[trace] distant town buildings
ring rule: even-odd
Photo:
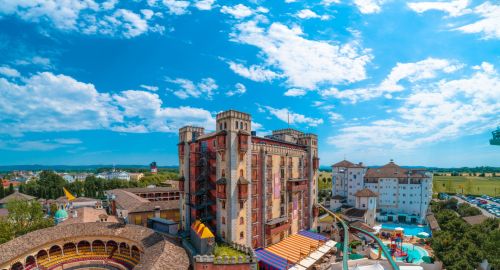
[[[95,176],[98,178],[99,178],[107,180],[116,179],[130,181],[130,175],[128,172],[122,171],[118,171],[112,170],[112,171],[100,173]]]
[[[290,129],[277,130],[267,137],[259,137],[252,130],[251,115],[231,110],[217,114],[215,132],[206,134],[204,128],[188,126],[179,129],[179,165],[181,197],[181,228],[187,231],[197,219],[203,223],[220,238],[229,243],[235,243],[255,248],[268,246],[304,229],[316,228],[317,214],[313,207],[317,199],[317,182],[319,165],[318,150],[318,139],[316,135]]]
[[[150,165],[150,172],[153,174],[157,174],[158,172],[157,164],[156,162],[152,162]]]
[[[356,164],[345,160],[332,165],[332,199],[329,206],[333,209],[341,207],[348,207],[359,210],[369,210],[370,205],[375,205],[377,214],[376,219],[380,221],[408,222],[417,223],[426,223],[425,219],[432,195],[432,173],[424,169],[409,169],[400,167],[391,160],[388,164],[378,168],[368,168],[363,166],[362,163]],[[377,199],[375,204],[366,203],[363,206],[358,203],[365,200],[367,194],[371,196],[369,198]],[[347,215],[356,213],[359,219],[362,211],[348,210]]]

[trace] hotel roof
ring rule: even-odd
[[[379,168],[369,168],[365,174],[365,178],[408,178],[406,177],[415,178],[426,178],[424,172],[427,170],[423,169],[408,169],[400,167],[391,160],[389,163]]]
[[[130,192],[122,189],[114,189],[114,190],[107,191],[115,196],[115,201],[118,207],[125,210],[129,211],[129,213],[138,212],[145,212],[154,211],[158,206],[161,210],[178,209],[179,207],[179,203],[177,200],[165,201],[157,201],[151,202],[148,200]]]
[[[355,164],[351,162],[346,160],[342,160],[342,161],[336,163],[332,165],[332,167],[336,167],[353,168],[363,168],[365,167],[361,164]]]
[[[358,190],[354,195],[354,196],[359,197],[376,197],[378,196],[377,193],[374,192],[368,188],[363,188],[365,189]]]

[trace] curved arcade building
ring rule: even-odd
[[[43,270],[54,269],[107,269],[116,270],[139,269],[189,269],[189,259],[184,249],[168,240],[162,235],[142,226],[116,224],[97,222],[95,223],[82,223],[57,226],[35,231],[15,239],[0,246],[0,270],[10,270],[39,269]]]

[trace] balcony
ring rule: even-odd
[[[218,199],[225,199],[227,198],[226,193],[226,188],[227,180],[224,178],[220,178],[220,179],[216,181],[216,191],[217,189],[216,195]]]
[[[238,139],[239,151],[243,153],[247,152],[248,150],[248,141],[249,135],[245,133],[240,132],[238,135]]]
[[[290,224],[289,223],[285,223],[283,224],[273,228],[270,228],[272,227],[268,225],[267,230],[267,234],[273,235],[274,234],[280,233],[289,229],[290,228]]]
[[[225,131],[221,131],[216,137],[216,150],[219,151],[225,151],[226,149],[226,133]]]
[[[290,183],[289,181],[288,186],[288,191],[292,192],[307,191],[308,187],[307,184],[299,184],[292,182]],[[298,183],[300,183],[299,181]]]
[[[247,200],[248,196],[248,186],[249,182],[244,177],[240,177],[238,181],[238,199],[242,201],[243,201]]]

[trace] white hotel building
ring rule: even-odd
[[[420,223],[425,223],[425,219],[428,207],[432,197],[432,173],[424,169],[408,169],[400,167],[392,161],[382,167],[376,168],[366,168],[360,162],[358,165],[345,160],[332,165],[332,208],[339,206],[339,204],[354,206],[356,201],[355,193],[366,188],[377,194],[377,221],[386,221]]]

